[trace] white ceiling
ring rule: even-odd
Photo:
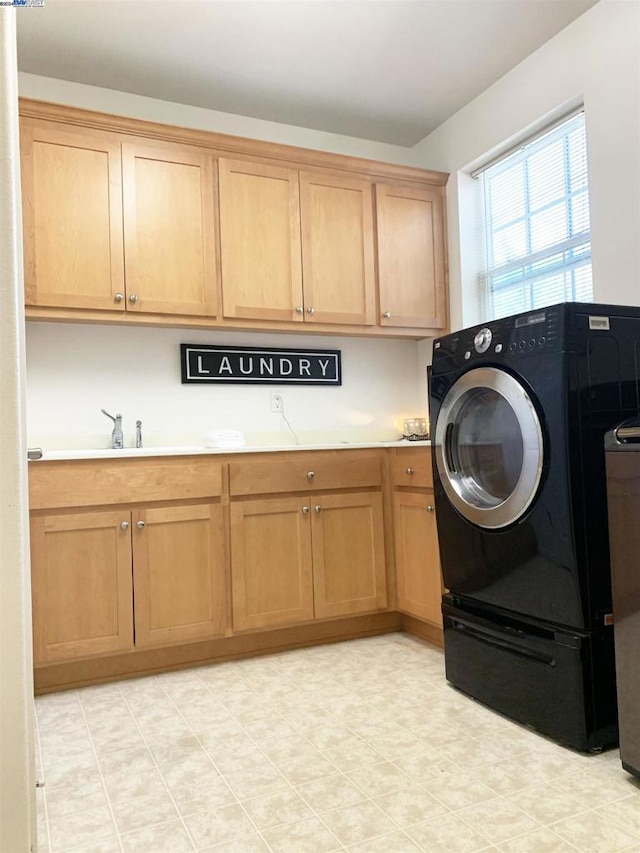
[[[165,100],[356,137],[412,146],[594,4],[597,0],[178,0],[48,0],[44,8],[18,9],[18,54],[20,71],[148,96]]]

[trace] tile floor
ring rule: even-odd
[[[45,696],[37,699],[39,777],[47,783],[38,792],[40,851],[66,853],[184,853],[203,850],[230,853],[406,853],[418,851],[457,853],[491,850],[513,853],[640,851],[640,783],[622,770],[616,750],[599,756],[583,756],[560,747],[482,707],[445,684],[442,652],[407,635],[393,634]]]

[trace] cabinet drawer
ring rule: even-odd
[[[270,454],[269,458],[264,460],[230,462],[230,492],[232,496],[266,494],[284,492],[369,487],[375,487],[381,485],[381,458],[377,451],[350,452],[345,450],[301,454],[293,452]]]
[[[222,490],[221,463],[206,458],[181,456],[172,458],[161,457],[140,459],[128,458],[117,460],[96,459],[32,462],[29,467],[30,509],[94,506],[143,502],[211,498],[219,496]]]
[[[433,488],[433,482],[431,448],[425,445],[418,447],[411,447],[395,450],[392,465],[393,486],[404,486],[424,488]]]

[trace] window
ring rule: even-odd
[[[591,261],[590,223],[584,115],[582,111],[480,172],[483,190],[486,232],[486,279],[491,315],[496,318],[564,301],[593,301]]]

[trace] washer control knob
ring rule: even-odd
[[[495,352],[499,354],[500,353],[501,353],[503,348],[502,343],[501,345],[500,343],[495,346]]]
[[[465,360],[467,360],[471,357],[471,353],[470,351],[466,351],[464,355]]]
[[[474,339],[474,345],[477,353],[485,353],[490,347],[493,335],[490,329],[485,327],[478,331]]]

